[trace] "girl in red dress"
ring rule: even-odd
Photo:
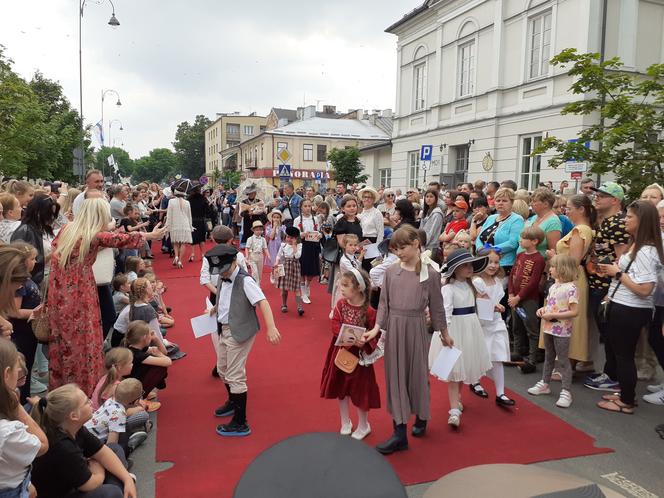
[[[92,269],[99,247],[130,248],[141,249],[147,239],[159,239],[165,231],[159,223],[152,232],[119,233],[107,231],[112,220],[108,203],[102,198],[87,198],[76,218],[62,229],[52,244],[53,250],[47,300],[47,311],[50,330],[49,357],[50,380],[48,387],[52,390],[68,383],[76,383],[86,395],[90,396],[104,371],[103,354],[104,333],[102,329],[98,296]]]
[[[352,435],[353,439],[361,440],[371,432],[368,420],[368,410],[380,408],[380,395],[372,365],[362,366],[358,365],[352,373],[348,374],[338,368],[335,364],[335,359],[339,350],[344,347],[357,357],[361,350],[369,354],[373,347],[360,341],[349,340],[344,346],[334,346],[342,325],[352,325],[370,329],[375,325],[376,311],[369,306],[370,298],[370,281],[368,276],[360,270],[354,268],[342,274],[339,283],[342,297],[334,308],[332,322],[332,337],[322,375],[321,386],[321,398],[338,400],[341,419],[341,435]],[[349,399],[357,407],[359,422],[356,430],[352,433],[352,422],[349,415]]]

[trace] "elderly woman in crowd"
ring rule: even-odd
[[[548,249],[554,249],[561,237],[562,225],[558,215],[554,212],[553,207],[556,201],[556,196],[550,189],[542,187],[535,190],[531,199],[531,205],[534,215],[526,221],[526,226],[536,226],[543,230],[546,236],[544,240],[538,244],[537,249],[544,257]]]
[[[64,227],[53,242],[52,266],[47,299],[47,308],[51,338],[49,350],[49,363],[51,371],[49,388],[53,389],[68,383],[76,383],[87,395],[91,395],[96,384],[103,374],[103,338],[99,304],[92,267],[99,249],[103,247],[128,248],[141,248],[146,240],[161,238],[166,230],[158,226],[151,232],[141,232],[121,233],[108,231],[112,221],[106,201],[100,198],[86,199],[74,221]]]
[[[503,187],[498,190],[494,197],[494,202],[496,213],[490,216],[483,224],[476,241],[476,247],[478,251],[488,244],[500,250],[500,265],[508,275],[511,269],[515,262],[517,250],[519,246],[519,240],[520,234],[524,227],[524,221],[523,217],[513,212],[512,207],[514,200],[514,191],[508,188]]]
[[[383,240],[384,234],[384,228],[383,217],[381,213],[375,206],[379,199],[378,193],[372,187],[365,187],[358,192],[362,205],[362,211],[358,216],[362,229],[362,234],[361,241],[368,241],[371,243],[379,243]],[[368,273],[372,268],[371,263],[376,258],[364,258],[362,262],[362,267]]]

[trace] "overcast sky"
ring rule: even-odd
[[[116,15],[121,25],[114,29],[107,24],[112,9],[108,0],[87,0],[83,21],[83,103],[86,123],[96,123],[101,117],[101,89],[114,89],[119,93],[123,105],[116,108],[114,95],[106,95],[104,120],[120,119],[124,132],[114,123],[111,139],[128,150],[132,157],[138,157],[157,147],[171,147],[177,124],[202,113],[213,119],[216,112],[268,113],[271,107],[295,108],[304,104],[336,105],[338,110],[394,108],[396,77],[396,38],[383,30],[421,2],[417,0],[338,0],[331,2],[292,0],[188,0],[114,0]],[[0,8],[0,42],[15,63],[14,69],[28,79],[38,69],[51,79],[58,80],[75,108],[79,107],[78,70],[78,0],[5,0]]]

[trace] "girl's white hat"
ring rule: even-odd
[[[269,213],[268,218],[271,224],[272,222],[273,224],[273,215],[276,214],[278,214],[283,220],[283,214],[280,210],[275,208]]]

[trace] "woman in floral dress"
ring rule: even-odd
[[[64,227],[53,242],[53,250],[47,304],[50,333],[49,355],[50,377],[49,386],[51,390],[68,383],[76,383],[89,397],[104,372],[103,355],[103,337],[98,297],[92,267],[99,249],[104,247],[121,248],[141,248],[147,239],[160,239],[166,230],[157,225],[152,232],[115,233],[107,231],[112,220],[108,204],[104,199],[86,199],[74,221]]]

